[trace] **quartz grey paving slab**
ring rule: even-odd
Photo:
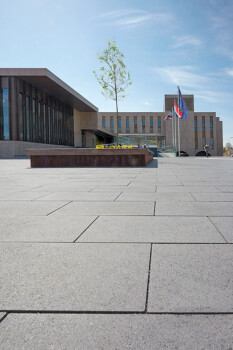
[[[40,215],[47,215],[68,203],[70,202],[66,201],[47,201],[42,202],[38,201],[0,201],[0,217],[3,217],[7,215],[11,215],[15,216],[20,215]]]
[[[97,216],[82,216],[76,217],[72,216],[56,217],[51,215],[47,216],[10,216],[1,217],[0,241],[45,242],[72,242],[95,220]]]
[[[233,186],[228,186],[222,185],[220,186],[220,185],[216,187],[220,190],[220,191],[228,193],[231,192],[232,194],[233,190]]]
[[[216,226],[226,239],[229,243],[233,243],[233,217],[210,217],[211,220]]]
[[[50,192],[44,191],[38,191],[38,188],[37,191],[32,191],[16,192],[3,195],[1,192],[0,199],[1,200],[34,200],[45,196],[49,194],[50,194]]]
[[[196,193],[199,192],[203,193],[214,192],[220,192],[217,187],[211,186],[171,186],[157,184],[157,192],[192,192]]]
[[[225,241],[221,235],[207,217],[161,217],[157,216],[145,217],[100,216],[85,232],[79,239],[78,242],[143,242],[166,243],[225,243]]]
[[[130,311],[143,311],[145,307],[150,249],[150,244],[67,244],[58,244],[1,243],[1,261],[0,265],[2,278],[0,296],[0,310],[61,310]]]
[[[187,316],[183,315],[61,315],[55,314],[51,315],[45,314],[9,314],[1,326],[1,337],[0,344],[2,350],[21,350],[25,349],[48,350],[56,349],[63,350],[75,350],[79,349],[86,350],[96,349],[103,350],[163,350],[167,349],[192,350],[212,350],[221,349],[230,350],[233,342],[233,315],[191,315]]]
[[[105,186],[99,186],[92,190],[91,192],[114,192],[116,191],[130,193],[142,193],[140,192],[148,193],[152,193],[156,191],[156,186],[142,186],[138,187],[122,186],[113,186],[107,185]]]
[[[109,193],[104,192],[100,193],[96,192],[77,192],[73,191],[73,192],[68,191],[66,192],[58,192],[50,194],[37,200],[44,200],[48,201],[52,200],[76,201],[80,201],[84,202],[89,201],[113,201],[119,196],[121,192],[107,192]]]
[[[233,282],[232,278],[233,264],[233,251],[232,247],[227,245],[153,245],[150,280],[148,310],[153,312],[233,312]]]
[[[154,202],[136,202],[138,203],[130,202],[72,202],[55,212],[54,215],[154,215]]]
[[[195,201],[191,194],[189,193],[152,193],[145,193],[141,192],[143,193],[123,193],[118,197],[116,201],[134,201],[139,202],[146,201],[160,201],[164,200],[169,201],[167,200],[186,201]]]
[[[0,321],[5,315],[5,313],[1,312],[0,313]]]
[[[30,192],[36,191],[34,192],[36,192],[40,191],[49,193],[54,192],[87,192],[92,191],[95,187],[96,189],[97,185],[90,185],[90,186],[79,184],[81,185],[76,185],[74,186],[68,183],[65,186],[63,182],[62,184],[60,184],[54,185],[54,184],[47,186],[41,186],[30,190]]]
[[[155,215],[170,215],[187,216],[185,215],[192,216],[231,216],[233,212],[233,202],[193,202],[171,201],[158,201],[156,204]]]
[[[221,193],[217,192],[219,193],[192,193],[192,194],[197,201],[214,202],[233,202],[233,193]],[[233,216],[233,213],[232,214]]]

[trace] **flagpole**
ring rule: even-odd
[[[173,107],[172,109],[172,134],[173,146],[174,148],[174,123],[173,118],[174,120]]]
[[[180,117],[179,116],[180,112],[180,108],[179,93],[179,87],[177,87],[178,89],[178,154],[180,158],[180,125],[179,121]]]
[[[174,133],[174,147],[175,145],[176,152],[177,154],[177,142],[176,127],[176,115],[175,113],[175,117],[174,124],[175,122],[175,126],[174,130],[175,128]],[[175,98],[174,100],[174,106],[175,104]],[[174,108],[173,109],[174,111]]]

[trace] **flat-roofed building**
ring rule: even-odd
[[[194,112],[194,95],[183,95],[183,97],[189,110],[189,114],[185,120],[179,120],[180,130],[180,151],[186,153],[190,156],[200,155],[203,151],[204,146],[207,144],[211,146],[210,155],[222,156],[223,152],[223,140],[222,121],[217,117],[215,112]],[[172,129],[175,128],[172,120],[164,120],[170,111],[171,112],[174,105],[174,100],[177,100],[177,95],[165,95],[164,105],[166,109],[162,112],[119,112],[119,118],[118,125],[120,134],[150,134],[164,140],[166,146],[173,146],[173,136]],[[98,112],[98,128],[107,132],[111,131],[116,133],[117,128],[116,113],[112,112]]]
[[[43,68],[22,68],[18,69],[14,68],[2,68],[0,71],[0,156],[8,156],[23,155],[26,148],[61,147],[95,147],[97,140],[104,142],[111,136],[105,133],[97,128],[97,118],[98,108],[78,93],[47,69]]]

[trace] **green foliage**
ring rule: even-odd
[[[103,95],[112,99],[116,101],[125,97],[125,90],[128,86],[132,84],[129,72],[126,71],[126,67],[123,61],[124,56],[119,50],[116,45],[116,41],[107,41],[107,48],[100,54],[98,54],[98,58],[101,65],[98,73],[95,71],[93,72],[98,81],[102,88],[102,93]]]

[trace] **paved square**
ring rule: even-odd
[[[159,158],[157,167],[152,163],[146,168],[67,168],[30,169],[28,159],[0,159],[0,350],[51,349],[152,350],[156,349],[211,350],[219,349],[232,350],[233,338],[233,185],[233,158],[189,158]]]

